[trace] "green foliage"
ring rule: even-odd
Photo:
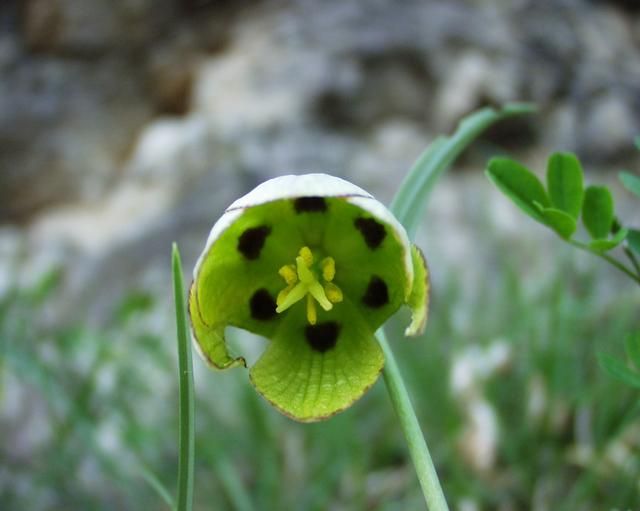
[[[559,235],[574,246],[598,255],[640,284],[640,266],[635,254],[640,254],[640,231],[623,227],[616,218],[614,199],[608,187],[592,185],[583,190],[583,172],[579,161],[572,153],[555,153],[549,159],[547,170],[547,189],[553,209],[545,206],[545,191],[536,176],[523,166],[507,158],[495,158],[490,160],[486,173],[490,180],[517,205],[537,221],[551,228]],[[598,353],[598,359],[602,368],[619,380],[633,387],[640,388],[640,373],[630,368],[622,361],[606,353]],[[628,335],[625,345],[628,357],[640,369],[640,333]],[[640,178],[623,171],[619,176],[621,183],[634,195],[640,198]],[[580,212],[582,223],[592,239],[584,242],[572,239]],[[623,250],[631,266],[606,254],[626,241]],[[640,150],[640,136],[635,143]]]
[[[547,168],[547,191],[535,174],[524,166],[508,158],[494,158],[489,161],[485,172],[490,181],[530,217],[551,229],[563,239],[576,247],[590,252],[601,257],[640,284],[640,267],[633,252],[638,253],[638,231],[623,227],[616,218],[614,198],[607,187],[593,185],[583,188],[583,171],[580,163],[576,156],[570,153],[555,153],[549,158]],[[628,239],[624,247],[625,254],[631,264],[630,267],[607,253],[623,244]],[[639,180],[627,173],[621,173],[621,180],[634,194]],[[581,241],[574,238],[580,219],[590,236],[589,240]]]
[[[515,509],[530,509],[536,492],[552,492],[556,509],[592,511],[636,506],[637,474],[622,466],[599,464],[609,450],[624,445],[624,435],[637,424],[637,394],[599,370],[592,353],[611,350],[626,331],[639,329],[631,293],[600,280],[593,266],[578,272],[562,251],[556,268],[542,277],[533,291],[522,276],[521,263],[531,247],[513,247],[512,240],[492,240],[497,246],[495,263],[501,268],[479,289],[464,287],[455,274],[444,271],[425,338],[417,342],[394,343],[394,350],[411,392],[420,423],[426,426],[434,461],[444,472],[443,483],[454,509],[463,497],[473,499],[480,509],[496,509],[501,503]],[[5,382],[44,406],[39,422],[49,431],[27,458],[15,456],[6,440],[0,447],[0,459],[12,467],[2,491],[2,509],[73,509],[110,510],[167,509],[138,465],[151,466],[157,483],[172,489],[175,481],[178,389],[174,379],[176,346],[173,319],[156,330],[149,327],[168,314],[159,301],[130,320],[98,328],[82,324],[53,328],[36,320],[39,310],[61,299],[56,287],[37,304],[26,297],[31,289],[15,290],[0,313],[0,339],[11,353],[5,359]],[[380,511],[421,508],[421,495],[410,472],[407,454],[383,386],[377,384],[358,406],[322,424],[300,425],[275,414],[250,387],[242,373],[204,371],[198,374],[196,450],[194,510],[245,511],[266,509],[301,510],[346,509]],[[449,388],[450,367],[471,344],[490,346],[501,337],[514,351],[508,367],[476,387],[496,413],[503,433],[498,436],[497,462],[488,479],[479,475],[460,454],[459,442],[465,427],[464,409]],[[578,445],[572,431],[586,420],[592,434],[584,445],[594,454],[588,462],[577,464],[573,455]],[[539,420],[526,415],[529,390],[538,379],[545,390],[546,404]],[[26,425],[4,417],[3,434]],[[474,225],[485,239],[493,236],[480,225]],[[132,290],[121,298],[121,303],[141,290]],[[105,387],[107,375],[114,380]]]
[[[599,353],[598,358],[601,365],[611,376],[635,388],[640,389],[640,331],[633,333],[629,333],[625,338],[625,347],[626,355],[631,363],[632,367],[630,367],[622,361],[612,356],[605,353]]]
[[[535,111],[534,105],[525,103],[509,103],[500,109],[484,108],[465,117],[451,136],[438,136],[419,157],[403,180],[391,203],[390,208],[406,229],[410,238],[414,237],[418,226],[423,219],[423,213],[429,196],[439,178],[466,147],[485,130],[495,123],[512,117],[531,113]]]
[[[195,455],[194,448],[195,426],[195,412],[193,371],[189,330],[188,328],[181,260],[177,244],[173,243],[171,262],[178,349],[179,414],[179,455],[176,511],[191,511],[193,501],[194,471]]]
[[[585,191],[584,204],[583,202],[582,217],[583,223],[593,239],[606,239],[611,230],[614,219],[614,202],[612,194],[606,186],[589,186]]]
[[[492,158],[489,163],[486,173],[490,180],[519,207],[528,215],[543,224],[547,223],[543,212],[543,208],[549,208],[551,203],[542,183],[535,174],[521,164],[506,158]]]
[[[566,213],[574,220],[578,219],[582,208],[583,196],[583,173],[581,165],[579,161],[573,153],[555,153],[549,158],[547,172],[547,186],[551,203],[556,208]]]

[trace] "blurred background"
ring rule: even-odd
[[[638,227],[640,213],[615,177],[619,169],[640,171],[640,158],[631,141],[640,133],[640,4],[634,1],[560,0],[472,1],[312,0],[1,0],[0,13],[0,510],[168,510],[162,491],[174,492],[177,469],[177,369],[169,258],[171,241],[180,243],[187,280],[212,224],[233,200],[268,178],[289,173],[326,172],[348,178],[387,204],[410,165],[435,136],[451,132],[462,117],[480,107],[515,100],[536,102],[539,114],[503,122],[479,138],[435,189],[417,240],[430,264],[433,281],[431,319],[423,339],[394,343],[452,508],[464,511],[640,509],[640,423],[638,395],[600,371],[594,355],[600,350],[620,356],[624,333],[638,326],[639,290],[604,263],[578,253],[516,211],[486,180],[482,172],[489,156],[508,153],[541,173],[552,150],[576,151],[591,181],[610,184],[622,218]],[[351,409],[325,423],[301,426],[277,414],[253,391],[243,369],[214,374],[196,358],[197,416],[195,510],[392,510],[425,509],[401,434],[381,381]],[[239,350],[256,350],[261,341],[230,333]]]

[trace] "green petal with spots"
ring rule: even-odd
[[[196,265],[189,299],[192,333],[198,352],[213,367],[224,369],[246,364],[243,357],[229,352],[224,335],[227,325],[249,330],[270,340],[262,356],[250,371],[251,380],[259,392],[285,414],[300,421],[313,421],[328,417],[349,406],[374,383],[383,366],[383,355],[373,334],[401,305],[408,304],[412,310],[412,320],[406,335],[418,335],[424,327],[427,313],[428,273],[420,252],[410,244],[405,230],[385,207],[363,190],[338,178],[319,174],[301,176],[284,176],[264,183],[232,204],[213,227],[205,248]]]
[[[250,378],[259,393],[284,414],[298,421],[309,422],[325,419],[348,407],[375,383],[383,367],[384,361],[382,352],[371,330],[360,314],[356,306],[347,301],[337,305],[331,313],[321,312],[315,325],[309,325],[302,308],[293,309],[281,324],[272,341],[262,356],[250,371]]]
[[[374,332],[405,302],[411,285],[404,264],[404,252],[409,248],[402,245],[391,225],[350,203],[341,199],[330,200],[323,251],[335,258],[336,268],[335,282],[354,302],[361,304],[361,313]]]

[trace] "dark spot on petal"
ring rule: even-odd
[[[388,289],[386,283],[379,277],[374,275],[371,279],[362,300],[364,304],[372,308],[379,308],[385,305],[389,302]]]
[[[254,260],[258,258],[263,247],[267,236],[271,233],[271,228],[267,226],[260,226],[245,230],[239,238],[237,248],[247,259]]]
[[[383,241],[386,235],[386,231],[384,225],[371,218],[357,218],[354,222],[355,227],[361,232],[367,245],[371,249],[375,249],[379,247]]]
[[[294,200],[294,206],[296,213],[311,212],[325,212],[327,209],[327,203],[323,197],[309,196],[311,197],[302,197]]]
[[[327,322],[314,325],[307,325],[305,329],[305,336],[309,344],[313,350],[323,353],[333,348],[336,344],[340,328],[340,325],[336,322]]]
[[[261,288],[254,293],[251,298],[249,304],[252,318],[258,320],[269,320],[276,316],[276,308],[277,306],[275,301],[267,290],[263,288]]]

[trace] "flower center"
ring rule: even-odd
[[[307,307],[307,318],[310,324],[315,325],[317,320],[316,301],[326,311],[332,310],[333,304],[343,301],[343,294],[339,287],[332,282],[335,276],[335,260],[331,257],[325,257],[318,265],[314,265],[314,257],[309,247],[305,246],[300,249],[294,264],[283,265],[278,272],[288,285],[278,294],[276,302],[277,306],[276,312],[281,313],[299,301],[306,297]],[[319,268],[322,284],[318,278],[316,273]]]

